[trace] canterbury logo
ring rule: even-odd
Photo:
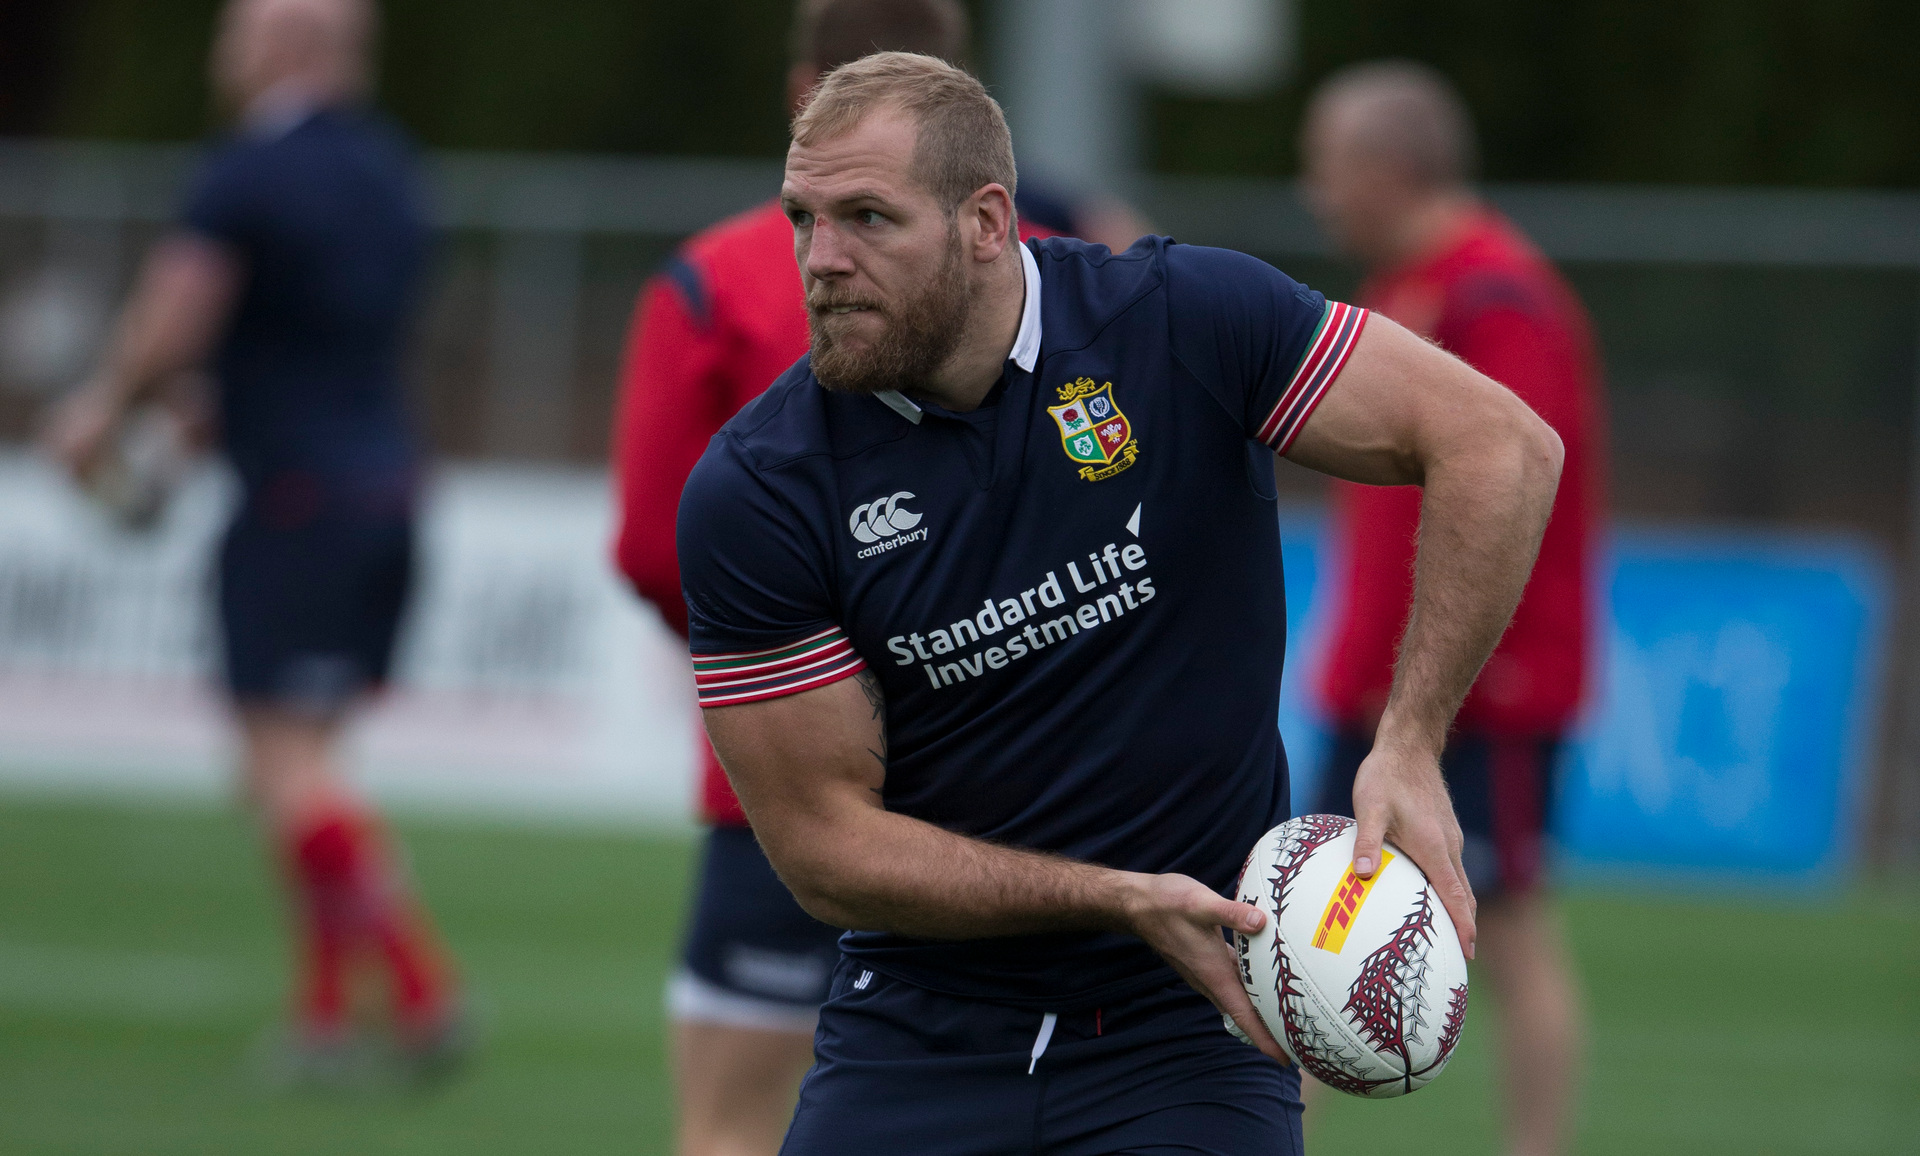
[[[911,529],[920,523],[922,515],[900,507],[899,502],[916,497],[912,492],[900,491],[886,498],[856,507],[849,518],[849,528],[854,537],[862,543],[871,543]]]

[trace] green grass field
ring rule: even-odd
[[[259,847],[235,814],[0,799],[0,1153],[277,1154],[336,1153],[666,1153],[670,1117],[658,993],[672,954],[691,844],[676,838],[413,822],[402,825],[420,881],[489,1013],[490,1042],[482,1063],[460,1084],[430,1099],[287,1100],[264,1095],[246,1080],[242,1063],[252,1037],[275,1016],[284,969],[275,904]],[[1703,900],[1577,891],[1565,903],[1592,1001],[1591,1075],[1579,1130],[1582,1153],[1920,1153],[1920,894],[1877,888],[1826,901]],[[1498,1006],[1478,992],[1462,1048],[1444,1080],[1406,1101],[1330,1103],[1312,1128],[1315,1156],[1416,1151],[1423,1156],[1497,1152],[1486,1029]]]

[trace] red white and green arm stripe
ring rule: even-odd
[[[1293,377],[1259,431],[1258,438],[1277,453],[1285,454],[1350,357],[1369,316],[1368,310],[1330,300],[1322,318]]]
[[[826,685],[864,670],[866,665],[839,627],[830,627],[792,643],[760,651],[692,656],[700,705],[704,708],[741,704],[788,695]]]

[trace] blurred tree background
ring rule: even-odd
[[[1221,101],[1150,94],[1143,114],[1148,166],[1159,171],[1276,176],[1291,173],[1299,108],[1314,82],[1342,64],[1390,54],[1438,65],[1461,84],[1484,129],[1487,177],[1498,180],[1655,182],[1887,187],[1920,187],[1920,74],[1910,56],[1920,37],[1920,5],[1908,0],[1336,0],[1301,0],[1301,51],[1294,81],[1259,100]],[[781,90],[791,0],[733,0],[700,4],[653,0],[386,0],[381,100],[430,146],[775,156],[785,144]],[[203,61],[218,0],[0,0],[0,132],[150,140],[191,139],[211,124]],[[984,23],[993,5],[971,4]]]

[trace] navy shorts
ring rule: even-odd
[[[1006,1156],[1017,1153],[1081,1156],[1156,1153],[1225,1156],[1295,1156],[1303,1150],[1298,1075],[1229,1035],[1213,1005],[1180,983],[1098,1008],[1046,1017],[1041,1013],[943,996],[881,975],[845,959],[836,970],[831,996],[821,1010],[814,1067],[805,1078],[782,1156]]]
[[[668,1008],[674,1019],[777,1031],[811,1032],[840,955],[838,943],[841,931],[810,917],[778,878],[749,828],[715,827],[708,831],[680,970],[669,983]]]
[[[307,713],[331,714],[348,705],[356,695],[387,680],[399,625],[413,575],[414,531],[411,520],[385,519],[371,523],[316,517],[294,528],[279,528],[243,516],[230,526],[221,549],[218,573],[218,609],[223,633],[225,682],[237,700],[269,702]]]
[[[1442,768],[1464,836],[1463,862],[1476,897],[1483,900],[1524,893],[1540,885],[1544,871],[1546,827],[1560,742],[1559,738],[1507,738],[1466,731],[1455,735],[1443,753]],[[1313,811],[1353,816],[1352,789],[1359,766],[1372,748],[1372,733],[1358,730],[1343,730],[1335,734]]]

